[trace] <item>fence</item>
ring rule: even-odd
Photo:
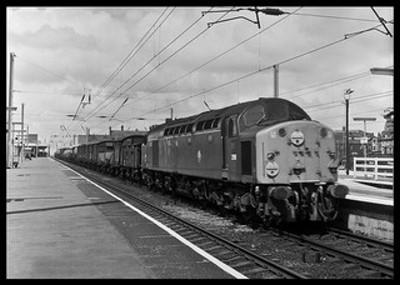
[[[365,178],[384,181],[393,181],[393,158],[389,158],[367,157],[366,158],[362,157],[354,157],[354,178]]]

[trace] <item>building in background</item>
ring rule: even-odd
[[[392,156],[393,154],[394,142],[394,109],[392,108],[386,108],[384,112],[383,117],[385,118],[386,122],[383,130],[380,137],[378,139],[380,143],[381,153],[381,154],[386,156],[387,155]]]
[[[364,146],[361,140],[364,136],[364,131],[360,130],[349,130],[349,148],[350,164],[352,167],[354,157],[364,157]],[[344,126],[343,129],[334,131],[335,137],[336,150],[337,156],[342,165],[345,165],[346,157],[346,148],[345,150],[346,142],[346,132]],[[367,149],[367,156],[369,156],[371,149],[371,143],[373,138],[375,137],[373,132],[367,132],[366,137],[368,138]]]
[[[386,120],[384,130],[376,136],[372,133],[367,132],[366,136],[368,140],[366,145],[367,149],[367,157],[393,157],[394,137],[394,112],[393,108],[386,108],[383,115]],[[365,136],[362,130],[349,130],[350,165],[353,165],[353,157],[364,157],[363,148],[363,144],[361,144],[361,138]],[[345,148],[346,140],[346,136],[345,127],[342,128],[344,129],[335,131],[335,140],[337,156],[343,165],[346,159],[346,152]]]

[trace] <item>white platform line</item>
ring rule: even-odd
[[[229,274],[238,279],[247,279],[249,278],[219,260],[184,238],[174,231],[145,213],[138,209],[119,197],[105,189],[101,186],[92,181],[74,170],[66,166],[72,171],[86,180],[90,183],[94,185],[114,198],[120,201],[125,205],[136,212],[152,222],[186,245],[205,258]]]
[[[347,194],[345,199],[352,200],[370,202],[376,204],[380,204],[393,206],[393,200],[385,199],[380,199],[371,197],[361,196],[362,195]]]

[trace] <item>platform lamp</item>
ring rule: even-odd
[[[344,91],[344,96],[346,108],[346,148],[345,146],[346,152],[346,175],[349,175],[349,165],[350,161],[349,148],[349,125],[348,127],[349,119],[349,104],[350,94],[354,92],[355,91],[349,88]]]

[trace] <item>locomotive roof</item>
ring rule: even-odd
[[[167,127],[171,127],[183,124],[194,123],[200,121],[208,120],[242,113],[248,106],[263,103],[261,104],[266,104],[273,101],[280,101],[283,103],[295,105],[299,108],[300,107],[293,103],[285,99],[279,98],[272,98],[260,97],[258,100],[254,100],[225,107],[220,109],[202,112],[202,113],[183,118],[176,119],[157,126],[149,132],[158,131]]]
[[[146,132],[142,134],[138,134],[127,136],[125,137],[120,140],[122,142],[125,140],[132,138],[138,138],[136,137],[142,138],[146,136],[147,134],[147,132]]]

